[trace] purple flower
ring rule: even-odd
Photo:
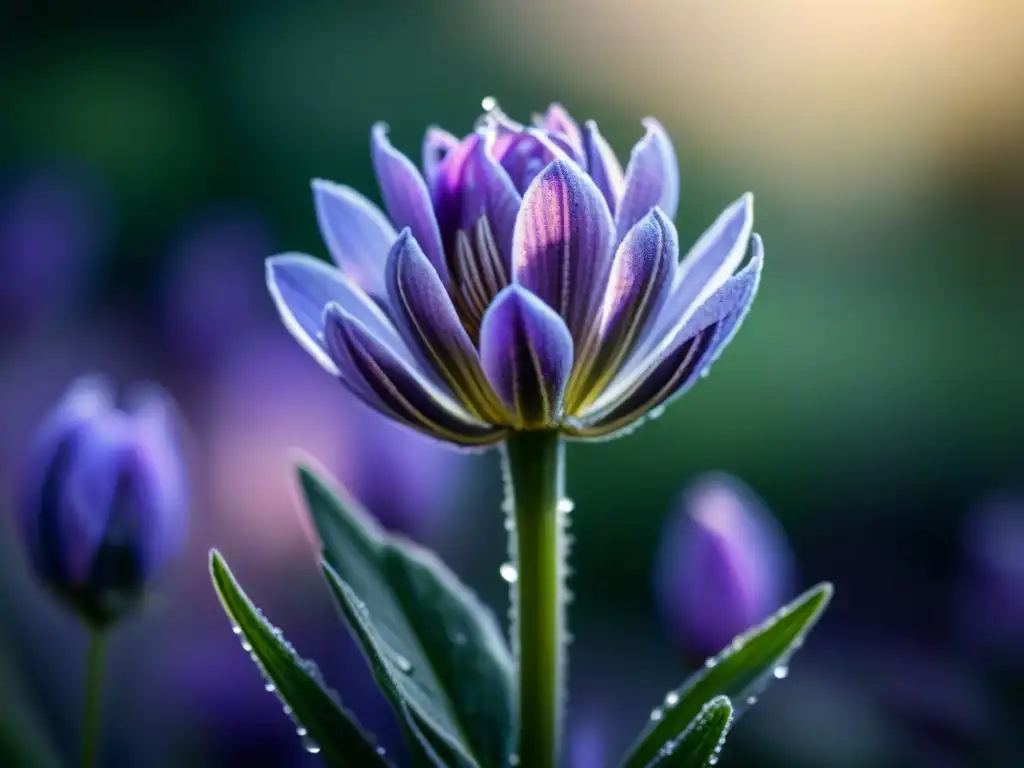
[[[167,397],[150,385],[137,389],[127,410],[116,409],[108,383],[96,376],[77,380],[41,426],[29,452],[20,498],[21,530],[30,559],[38,576],[87,620],[101,625],[118,617],[140,596],[147,584],[183,544],[186,526],[184,467],[174,433],[173,408]]]
[[[460,446],[484,446],[500,442],[510,430],[558,429],[572,438],[597,438],[621,432],[687,389],[708,368],[737,330],[756,292],[762,264],[762,245],[752,230],[752,196],[744,195],[724,212],[681,262],[673,218],[679,198],[675,152],[661,125],[649,118],[646,136],[634,147],[625,173],[592,121],[581,128],[556,104],[532,127],[521,126],[492,108],[462,140],[434,127],[426,132],[422,172],[392,146],[383,123],[372,128],[372,155],[387,215],[354,189],[319,180],[312,182],[318,220],[336,268],[301,253],[269,258],[266,278],[285,325],[308,352],[363,402],[401,423]],[[733,276],[752,241],[754,253],[747,267]]]
[[[41,318],[52,317],[80,288],[104,243],[109,230],[107,199],[103,189],[89,176],[64,169],[48,169],[34,172],[14,179],[0,190],[0,261],[3,265],[4,279],[0,285],[0,333],[4,334],[25,329]]]
[[[714,653],[727,645],[733,637],[762,620],[781,605],[787,595],[792,573],[791,558],[781,529],[754,494],[737,481],[724,475],[710,475],[700,479],[685,492],[678,515],[668,521],[657,565],[655,584],[659,606],[674,631],[690,651],[702,654]]]

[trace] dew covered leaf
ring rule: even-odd
[[[328,584],[371,663],[376,679],[404,724],[412,748],[422,761],[451,766],[492,766],[508,764],[514,746],[513,663],[499,626],[493,615],[437,557],[407,540],[386,534],[345,492],[328,486],[313,470],[300,464],[298,472],[301,489],[321,542]]]
[[[250,647],[254,660],[282,700],[287,704],[298,723],[307,749],[320,755],[329,766],[358,768],[391,765],[376,749],[371,738],[364,733],[351,714],[344,710],[335,698],[325,687],[314,667],[299,656],[277,629],[266,620],[243,591],[220,554],[215,551],[211,553],[210,569],[215,589],[240,638]]]
[[[787,675],[789,658],[801,646],[805,636],[821,616],[831,597],[833,590],[831,584],[823,583],[812,588],[781,609],[762,624],[737,637],[727,648],[684,682],[682,686],[667,695],[664,704],[653,710],[648,724],[623,761],[624,768],[644,768],[654,760],[659,750],[683,730],[700,711],[704,704],[719,694],[731,699],[735,718],[741,715],[771,681]]]
[[[648,764],[648,768],[702,768],[715,765],[733,721],[733,706],[727,696],[717,696],[705,704],[698,714],[686,727],[682,734],[663,746],[652,761]]]

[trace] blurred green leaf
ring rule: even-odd
[[[302,491],[322,541],[328,583],[368,656],[379,683],[423,751],[425,759],[441,759],[445,765],[507,765],[514,743],[512,660],[494,615],[432,554],[410,542],[385,534],[353,500],[326,485],[311,469],[300,465],[298,469]]]
[[[727,734],[733,721],[733,706],[727,696],[717,696],[705,704],[699,713],[686,727],[682,734],[663,746],[647,768],[703,768],[716,764]]]
[[[300,657],[277,629],[266,620],[243,591],[219,553],[213,551],[210,565],[213,582],[225,610],[232,619],[236,633],[242,635],[249,646],[254,659],[264,675],[291,709],[296,719],[306,731],[302,736],[309,751],[318,752],[328,765],[341,767],[386,766],[390,765],[376,750],[370,738],[361,729],[352,715],[344,710],[327,689],[315,667]]]
[[[761,625],[739,636],[717,656],[710,659],[703,668],[688,679],[679,689],[668,694],[663,705],[653,710],[648,726],[631,749],[623,764],[627,768],[645,768],[656,758],[659,750],[673,739],[699,712],[704,703],[719,695],[728,696],[732,701],[736,718],[755,702],[756,698],[772,679],[786,677],[790,656],[802,645],[804,637],[820,617],[831,597],[833,590],[831,584],[823,583],[809,590],[776,613]]]

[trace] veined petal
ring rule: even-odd
[[[669,136],[659,122],[652,118],[645,118],[644,123],[647,133],[633,148],[626,171],[622,196],[616,212],[616,227],[617,241],[621,241],[632,227],[655,206],[660,207],[670,219],[675,219],[679,195],[679,175],[676,155]]]
[[[646,343],[641,345],[641,353],[682,321],[731,277],[745,256],[753,228],[753,194],[746,193],[726,209],[702,235],[681,262],[676,272],[676,281],[670,296],[648,335]]]
[[[464,446],[485,446],[500,440],[504,430],[483,423],[474,418],[446,394],[435,387],[408,361],[397,355],[377,338],[363,323],[337,305],[330,305],[325,314],[325,345],[338,370],[342,381],[368,404],[403,423],[436,438]]]
[[[556,159],[537,177],[526,192],[517,222],[513,250],[514,281],[529,289],[562,316],[576,344],[582,344],[598,310],[611,262],[613,224],[610,213],[598,188],[574,163]]]
[[[324,309],[332,302],[338,304],[355,317],[368,329],[398,350],[404,350],[404,346],[392,324],[377,304],[336,268],[318,259],[304,254],[290,253],[270,257],[266,263],[266,278],[268,287],[285,327],[317,362],[330,373],[337,375],[337,368],[323,346],[322,337]]]
[[[436,126],[432,126],[427,129],[424,138],[422,153],[423,174],[428,189],[432,189],[440,165],[448,154],[459,144],[458,138],[452,134]]]
[[[490,149],[495,159],[505,169],[517,190],[524,193],[538,175],[553,161],[580,162],[581,158],[577,157],[575,151],[568,143],[540,130],[520,127],[512,128],[504,123],[497,123],[492,126],[496,134]]]
[[[321,233],[336,264],[351,280],[369,294],[381,297],[385,295],[384,276],[384,264],[389,248],[397,236],[394,228],[377,206],[353,189],[324,180],[317,179],[312,182],[317,217]]]
[[[753,256],[747,266],[712,295],[675,333],[665,340],[638,365],[628,367],[590,409],[581,415],[575,433],[580,436],[597,437],[619,431],[684,392],[705,372],[727,345],[744,319],[756,294],[763,264],[763,246],[759,237],[753,235]]]
[[[624,172],[618,159],[609,145],[600,133],[595,122],[591,120],[585,123],[582,139],[582,144],[589,174],[601,192],[613,214],[617,211],[623,190],[624,182]]]
[[[507,412],[493,391],[481,366],[479,356],[436,272],[407,228],[401,233],[388,258],[387,269],[387,289],[396,319],[410,349],[420,352],[425,361],[449,386],[465,407],[475,416],[489,423],[502,423],[508,420]]]
[[[482,364],[494,388],[514,417],[514,425],[518,428],[535,428],[555,425],[562,416],[563,397],[573,362],[573,341],[565,322],[541,300],[520,286],[512,285],[503,290],[491,305],[483,319],[480,345]]]
[[[610,381],[622,366],[649,323],[657,314],[672,287],[678,256],[678,241],[674,225],[657,207],[631,229],[617,250],[598,317],[585,350],[578,355],[577,369],[571,384],[566,408],[571,413],[595,399],[606,382]]]
[[[412,162],[392,146],[387,136],[387,126],[379,122],[372,128],[372,160],[387,210],[394,225],[399,228],[409,227],[423,250],[437,271],[443,282],[447,284],[448,277],[439,227],[434,212],[430,194],[420,173]]]
[[[492,130],[481,137],[471,150],[473,154],[466,170],[466,190],[463,202],[463,229],[476,224],[480,217],[486,215],[497,246],[506,267],[506,275],[511,275],[512,246],[517,215],[522,203],[522,198],[508,174],[493,155],[496,134]]]

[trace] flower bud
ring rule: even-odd
[[[679,514],[668,522],[657,567],[656,590],[660,609],[685,648],[692,653],[711,654],[721,650],[738,634],[764,619],[784,602],[791,580],[791,558],[781,529],[757,497],[739,482],[724,475],[709,475],[699,480],[684,494]]]
[[[174,410],[169,398],[150,386],[138,390],[127,409],[116,408],[108,383],[99,377],[85,377],[74,383],[40,428],[29,451],[20,498],[21,530],[30,561],[39,578],[87,621],[98,627],[109,623],[130,609],[162,566],[182,548],[186,527],[185,474],[174,427]]]

